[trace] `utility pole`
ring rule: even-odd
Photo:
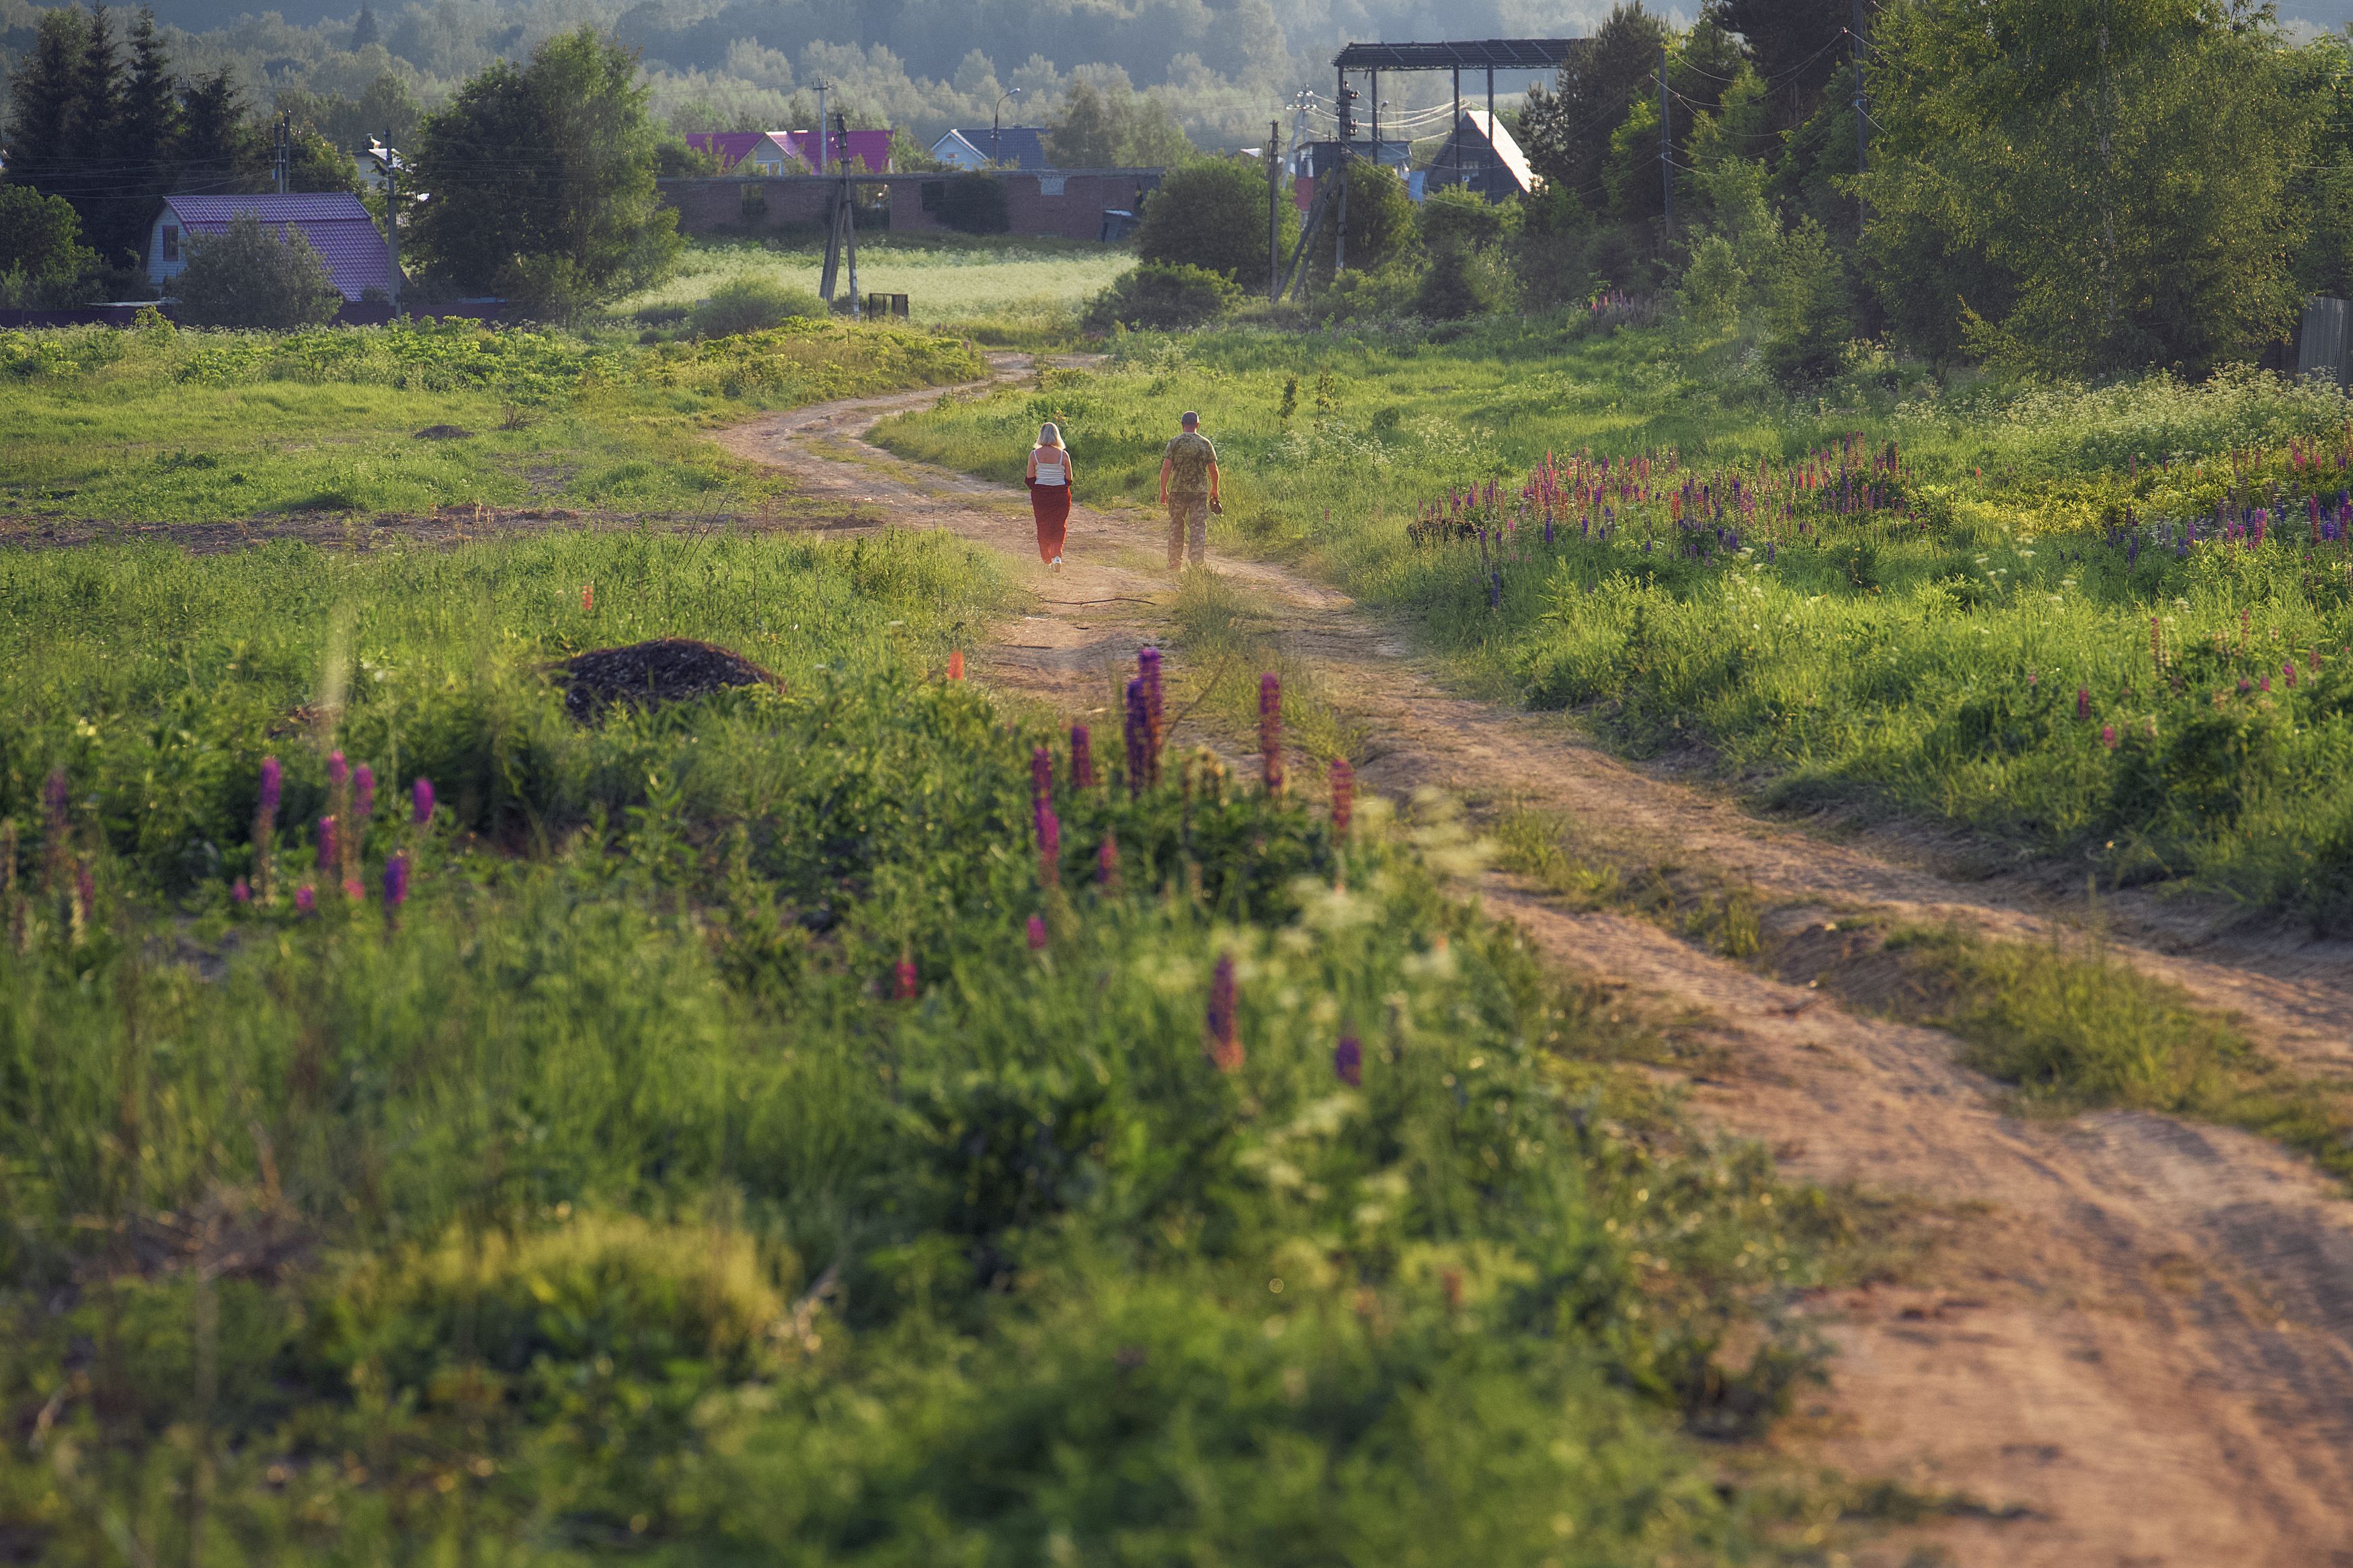
[[[836,120],[839,141],[836,149],[838,164],[840,169],[839,208],[846,250],[852,320],[862,320],[863,300],[860,294],[858,274],[853,190],[851,185],[848,153],[846,113],[837,112]]]
[[[1494,99],[1494,68],[1490,65],[1486,69],[1486,98],[1487,127],[1490,155],[1482,164],[1481,194],[1491,202],[1494,201],[1493,185],[1495,174],[1501,164]]]
[[[290,113],[281,113],[273,128],[272,142],[274,187],[277,194],[284,195],[289,193],[290,167]]]
[[[1281,183],[1280,143],[1280,122],[1278,119],[1271,121],[1266,154],[1268,176],[1270,286],[1270,303],[1279,302],[1281,287],[1281,261],[1279,245],[1279,205]]]
[[[1856,121],[1857,172],[1859,175],[1865,172],[1867,165],[1867,121],[1862,50],[1863,18],[1862,0],[1853,0],[1852,26],[1850,29],[1853,82],[1853,107]]]
[[[1664,220],[1662,240],[1662,254],[1672,236],[1673,221],[1672,205],[1673,190],[1671,132],[1671,106],[1668,85],[1668,50],[1662,44],[1660,54],[1659,79],[1659,98],[1661,137],[1660,159],[1662,167]]]
[[[391,275],[391,300],[396,310],[403,284],[399,258],[400,197],[400,176],[406,170],[405,162],[391,145],[391,132],[387,129],[382,141],[372,141],[368,155],[381,172],[385,180],[385,230]]]
[[[827,112],[827,94],[830,84],[821,79],[815,86],[818,96],[818,123],[815,138],[817,156],[816,173],[822,177],[828,171],[826,146],[829,121]]]

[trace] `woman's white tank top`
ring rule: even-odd
[[[1045,455],[1046,448],[1039,448],[1036,469],[1036,482],[1042,486],[1060,486],[1066,483],[1066,468],[1060,460],[1049,460]]]

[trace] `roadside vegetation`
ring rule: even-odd
[[[942,675],[949,655],[1005,592],[986,560],[938,535],[850,542],[605,534],[349,555],[292,543],[202,558],[154,545],[19,554],[0,566],[0,842],[7,845],[0,987],[0,1398],[25,1436],[0,1454],[0,1527],[49,1561],[490,1551],[516,1561],[780,1552],[808,1563],[1115,1555],[1441,1560],[1471,1539],[1493,1562],[1815,1561],[1840,1498],[1724,1472],[1714,1440],[1756,1434],[1815,1364],[1795,1296],[1867,1262],[1867,1227],[1841,1203],[1773,1181],[1764,1153],[1694,1142],[1619,1058],[1641,1054],[1640,1028],[1574,989],[1447,891],[1469,846],[1453,818],[1360,802],[1345,833],[1312,791],[1280,797],[1173,754],[1136,788],[1117,736],[1092,737],[1091,783],[1068,739]],[[707,638],[757,658],[779,678],[673,707],[575,718],[553,661],[657,632]]]

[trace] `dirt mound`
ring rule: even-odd
[[[415,431],[413,438],[427,440],[461,439],[470,437],[474,434],[470,430],[449,424],[438,424]]]
[[[703,696],[727,689],[760,684],[777,685],[776,678],[760,667],[726,649],[695,639],[667,638],[585,652],[552,667],[565,686],[566,709],[577,721],[591,721],[609,706],[652,707]]]

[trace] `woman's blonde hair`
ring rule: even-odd
[[[1062,444],[1059,426],[1054,423],[1049,422],[1041,425],[1039,436],[1039,444],[1044,447],[1060,447]]]

